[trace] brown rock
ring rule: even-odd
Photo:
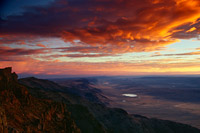
[[[17,78],[19,77],[15,74],[17,73],[12,73],[12,68],[9,67],[4,69],[0,69],[0,133],[15,132],[64,132],[80,132],[80,131],[74,123],[73,119],[71,117],[65,107],[60,103],[56,103],[50,100],[45,100],[33,97],[30,95],[26,87],[18,83]],[[56,119],[60,119],[57,122]],[[9,128],[7,128],[7,125],[9,125]]]
[[[4,109],[0,108],[0,133],[7,133],[8,131],[7,125],[7,121]]]

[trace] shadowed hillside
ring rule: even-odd
[[[97,101],[93,101],[84,96],[85,92],[84,88],[86,87],[87,93],[92,93],[91,88],[88,91],[89,84],[86,84],[80,88],[75,86],[74,86],[78,91],[78,93],[74,93],[73,88],[60,86],[55,83],[50,81],[37,79],[33,78],[22,79],[19,81],[25,85],[19,84],[15,73],[11,73],[11,68],[0,69],[0,90],[1,94],[0,99],[0,128],[1,132],[86,132],[84,133],[93,132],[117,132],[121,133],[123,132],[128,133],[132,132],[139,133],[199,133],[199,130],[188,125],[177,123],[170,121],[161,120],[157,119],[150,119],[143,116],[137,115],[130,115],[125,111],[121,109],[115,108],[109,108],[105,105]],[[99,92],[96,90],[93,96],[97,96]]]

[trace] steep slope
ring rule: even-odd
[[[68,85],[67,88],[60,86],[63,91],[61,92],[57,92],[51,88],[47,92],[47,89],[39,88],[39,85],[34,85],[38,87],[35,88],[31,85],[33,88],[29,87],[30,92],[34,95],[42,97],[45,99],[50,99],[54,100],[58,102],[61,101],[67,104],[68,109],[72,114],[72,116],[75,121],[80,129],[84,132],[94,132],[94,130],[88,128],[84,130],[85,125],[90,117],[93,122],[97,120],[103,127],[105,130],[102,132],[127,133],[131,133],[129,132],[136,133],[200,133],[200,130],[199,130],[188,125],[177,123],[170,121],[161,120],[157,119],[150,119],[143,116],[137,115],[130,115],[125,111],[121,109],[115,108],[109,108],[104,105],[97,102],[92,102],[83,95],[76,94],[71,91],[64,91],[65,89],[69,90],[70,86],[74,86],[71,89],[75,88],[83,93],[87,90],[89,86],[87,86],[85,80],[78,80],[79,83],[77,85],[77,80],[75,81],[71,81],[66,83],[62,83],[64,86]],[[20,82],[24,84],[24,83],[29,82],[30,79],[21,79]],[[80,82],[84,82],[84,87],[82,86]],[[37,83],[40,82],[40,79],[37,79]],[[97,127],[99,127],[98,125],[97,123]]]
[[[65,104],[54,102],[50,100],[43,100],[36,98],[32,97],[24,86],[19,84],[17,81],[17,76],[15,73],[11,73],[11,68],[6,68],[4,69],[0,69],[0,128],[1,132],[57,132],[80,132],[80,130],[76,125],[74,121],[71,117],[70,113],[67,109]]]
[[[38,79],[33,77],[28,78],[24,78],[19,80],[19,82],[27,87],[29,92],[34,96],[38,98],[44,99],[53,100],[57,102],[63,102],[67,105],[67,109],[71,112],[71,116],[74,120],[83,133],[94,133],[92,132],[98,133],[107,132],[105,128],[100,124],[94,116],[88,109],[85,105],[86,104],[89,104],[91,99],[87,99],[86,97],[82,98],[80,97],[85,95],[81,91],[77,87],[75,91],[73,89],[75,88],[63,87],[51,81],[46,80],[42,79]],[[99,101],[98,99],[94,100],[98,103]],[[92,94],[95,98],[97,98],[96,96]],[[92,93],[90,92],[88,91],[88,93]],[[84,104],[80,104],[83,103],[85,103]]]
[[[24,78],[19,80],[20,83],[27,86],[28,87],[34,88],[33,92],[30,88],[30,92],[31,90],[34,94],[35,89],[41,89],[44,91],[43,93],[50,91],[59,92],[67,94],[79,96],[92,102],[103,104],[107,104],[108,103],[108,99],[104,96],[102,94],[101,90],[98,89],[93,87],[91,83],[86,79],[70,80],[59,80],[51,81],[43,79],[39,79],[32,77],[28,77],[30,78]],[[57,83],[58,81],[58,85]]]

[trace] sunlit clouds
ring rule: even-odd
[[[199,38],[200,30],[200,0],[133,0],[76,0],[49,0],[51,1],[40,4],[32,2],[32,4],[22,3],[23,7],[15,3],[11,3],[16,5],[15,11],[8,11],[9,7],[9,3],[4,4],[2,10],[3,14],[0,19],[0,67],[13,66],[15,71],[22,73],[45,74],[93,75],[116,75],[175,74],[199,74],[200,52],[198,51],[200,46]]]

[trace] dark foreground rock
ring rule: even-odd
[[[80,130],[76,125],[74,121],[71,117],[70,113],[67,109],[65,104],[59,103],[49,100],[43,100],[33,97],[29,94],[27,88],[22,85],[20,85],[17,81],[17,76],[15,73],[11,73],[11,68],[6,68],[4,69],[0,69],[0,132],[4,133],[9,132],[76,132],[80,132]]]

